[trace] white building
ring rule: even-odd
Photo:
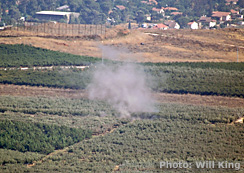
[[[193,21],[194,22],[189,22],[188,25],[189,28],[192,29],[199,29],[199,26],[197,22]]]

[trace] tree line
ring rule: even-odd
[[[181,22],[187,20],[193,20],[202,15],[206,15],[210,16],[212,13],[212,11],[230,11],[231,8],[239,7],[242,8],[244,7],[244,0],[238,0],[238,7],[232,4],[227,6],[225,0],[209,0],[205,1],[199,0],[183,0],[179,1],[165,0],[157,0],[158,4],[149,4],[141,3],[141,0],[130,0],[126,1],[120,0],[72,0],[69,1],[65,0],[50,0],[46,1],[40,0],[2,0],[0,3],[0,16],[5,23],[9,24],[14,23],[19,20],[21,16],[30,21],[36,20],[35,15],[36,12],[46,10],[51,11],[55,11],[59,7],[64,5],[68,5],[70,11],[80,13],[80,17],[76,19],[74,17],[69,23],[92,24],[104,24],[108,17],[114,20],[114,24],[124,23],[130,20],[134,20],[139,23],[146,20],[145,15],[147,14],[151,14],[153,19],[158,19],[163,16],[161,16],[153,11],[152,10],[153,7],[160,8],[169,6],[178,8],[184,14],[181,16],[175,16],[174,19]],[[117,8],[116,9],[116,5],[122,5],[126,7],[123,11]]]
[[[225,96],[244,97],[244,77],[242,71],[234,70],[203,68],[178,67],[173,65],[169,66],[152,66],[154,65],[145,67],[145,71],[148,76],[147,80],[150,85],[151,89],[157,92],[175,93],[182,94],[188,94],[186,93],[205,95],[220,95]],[[92,67],[87,70],[83,71],[75,69],[68,69],[64,70],[60,69],[48,70],[29,70],[25,71],[15,70],[0,70],[0,83],[7,84],[25,85],[36,86],[55,87],[62,88],[81,89],[85,89],[91,81],[94,70]]]

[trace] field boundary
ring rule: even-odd
[[[86,24],[72,24],[53,22],[47,22],[43,23],[35,22],[24,22],[15,26],[7,29],[19,31],[30,31],[38,35],[38,36],[49,37],[56,37],[75,36],[92,36],[96,35],[101,36],[105,36],[106,34],[106,25],[102,24],[98,25]]]

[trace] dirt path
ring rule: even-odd
[[[27,164],[27,168],[30,168],[36,165],[36,164],[44,162],[44,161],[50,157],[59,153],[63,153],[67,151],[68,149],[68,147],[64,147],[66,148],[60,150],[56,150],[53,152],[47,155],[40,160],[36,161],[35,161],[31,164]]]
[[[82,69],[82,70],[90,67],[88,66],[79,66],[74,65],[70,66],[44,66],[28,67],[21,67],[15,68],[17,67],[6,68],[0,67],[0,70],[17,70],[15,69],[22,70],[27,70],[31,69],[34,70],[38,70],[49,69],[49,70],[57,68],[66,69],[74,68],[78,69]]]
[[[174,103],[183,104],[196,105],[217,106],[223,106],[233,108],[244,107],[244,99],[242,98],[231,97],[215,96],[205,96],[190,94],[182,94],[184,95],[179,94],[159,93],[153,93],[152,96],[158,101],[162,103]],[[62,89],[58,88],[36,87],[25,86],[11,85],[0,85],[0,95],[24,96],[35,96],[54,97],[79,98],[88,98],[88,96],[85,90]]]

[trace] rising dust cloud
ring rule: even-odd
[[[103,100],[107,102],[115,108],[119,112],[121,117],[130,117],[130,113],[139,112],[154,112],[155,110],[154,101],[151,96],[151,93],[146,80],[146,76],[142,67],[133,63],[124,62],[119,64],[114,65],[108,64],[101,64],[97,65],[91,81],[87,88],[89,97],[91,99]],[[122,52],[117,49],[111,47],[105,46],[101,46],[102,51],[106,51],[106,53],[103,53],[103,58],[112,59],[118,59]]]

